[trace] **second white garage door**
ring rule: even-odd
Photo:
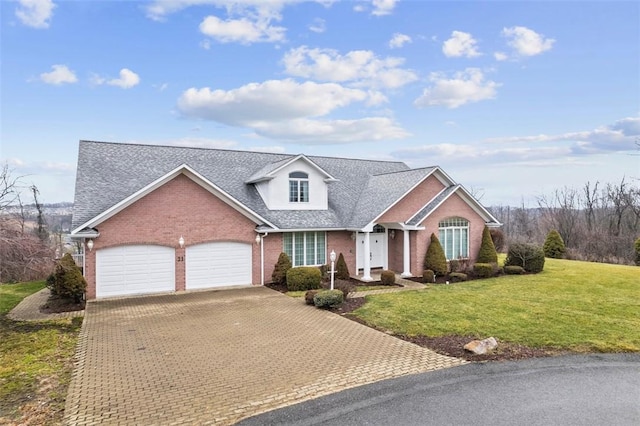
[[[186,249],[186,289],[201,289],[235,285],[250,285],[252,281],[251,271],[252,267],[251,244],[232,242],[213,242],[189,246]]]

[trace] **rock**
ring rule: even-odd
[[[475,354],[480,355],[486,354],[496,348],[498,344],[496,339],[494,337],[490,337],[482,340],[474,340],[468,343],[464,347],[464,349]]]

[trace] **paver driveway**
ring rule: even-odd
[[[231,424],[243,418],[279,407],[380,380],[463,364],[460,360],[439,355],[431,351],[374,330],[337,315],[308,306],[300,299],[293,299],[267,288],[259,287],[228,290],[108,300],[88,304],[76,355],[77,362],[66,403],[65,422],[72,425],[105,424]]]

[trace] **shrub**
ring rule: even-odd
[[[383,285],[387,285],[389,286],[395,284],[396,276],[394,272],[389,270],[383,270],[381,273],[381,282]]]
[[[454,273],[454,272],[458,272],[460,267],[460,261],[458,260],[453,259],[449,261],[449,272]]]
[[[545,260],[544,251],[540,246],[524,243],[514,243],[510,245],[504,265],[507,266],[520,266],[525,269],[525,271],[532,273],[537,273],[543,271]]]
[[[287,272],[286,277],[287,289],[290,291],[302,291],[322,288],[321,287],[321,283],[322,277],[319,269],[314,267],[295,267],[297,268],[292,268]]]
[[[429,269],[423,271],[423,282],[426,283],[433,283],[435,279],[435,275],[433,271]]]
[[[328,308],[337,306],[344,302],[343,292],[339,290],[324,290],[317,293],[313,298],[315,306],[319,308]]]
[[[635,242],[635,261],[636,265],[640,266],[640,236]]]
[[[495,248],[497,252],[501,252],[504,250],[505,240],[505,236],[502,230],[501,230],[497,228],[491,228],[490,231],[491,238],[493,242]]]
[[[346,300],[349,294],[355,290],[355,285],[348,280],[344,280],[338,279],[340,280],[335,280],[334,285],[334,289],[336,289],[342,291],[343,295],[343,299]]]
[[[449,276],[450,281],[455,283],[456,282],[462,282],[467,280],[468,278],[467,274],[463,273],[456,272],[452,272]]]
[[[481,278],[488,278],[493,276],[495,272],[494,269],[494,264],[488,263],[475,263],[473,267],[474,274],[478,277]]]
[[[272,282],[280,284],[285,284],[287,281],[287,272],[292,268],[292,264],[290,258],[286,253],[282,252],[280,254],[272,274]]]
[[[77,303],[81,301],[86,290],[87,284],[80,270],[75,263],[71,255],[67,253],[57,262],[53,273],[47,278],[46,283],[52,294],[64,299],[70,299]]]
[[[335,267],[336,269],[335,274],[336,272],[335,277],[336,279],[347,280],[350,278],[350,274],[342,253],[340,253],[337,260]]]
[[[564,242],[560,234],[555,230],[551,230],[547,235],[543,247],[544,253],[546,257],[560,259],[564,257],[566,250]]]
[[[432,233],[430,239],[430,243],[425,254],[424,267],[425,270],[428,269],[432,270],[436,275],[446,275],[448,270],[446,258],[444,252],[440,243],[438,239],[434,233]]]
[[[514,265],[510,266],[505,266],[504,269],[504,273],[510,275],[521,275],[526,273],[526,271],[521,266],[517,266]]]
[[[490,234],[489,227],[485,226],[483,231],[481,244],[476,261],[476,262],[481,263],[497,263],[497,253]]]
[[[314,299],[315,295],[319,293],[322,290],[315,289],[313,290],[308,290],[305,294],[305,303],[308,305],[314,305]]]

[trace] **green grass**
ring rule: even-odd
[[[640,268],[636,267],[551,259],[547,259],[544,272],[536,275],[508,276],[449,285],[430,285],[426,290],[405,292],[367,297],[367,303],[353,313],[371,325],[398,334],[413,336],[420,335],[432,337],[451,335],[483,337],[493,336],[501,340],[533,347],[549,347],[577,352],[617,352],[640,351]]]
[[[46,417],[53,423],[60,422],[63,411],[66,394],[71,374],[71,359],[73,355],[82,319],[64,319],[53,321],[31,322],[18,322],[7,319],[6,314],[25,297],[45,287],[44,281],[26,283],[0,285],[0,423],[6,420],[17,420],[20,416],[20,409],[27,405],[32,404],[30,411],[41,411],[44,406],[49,412]]]

